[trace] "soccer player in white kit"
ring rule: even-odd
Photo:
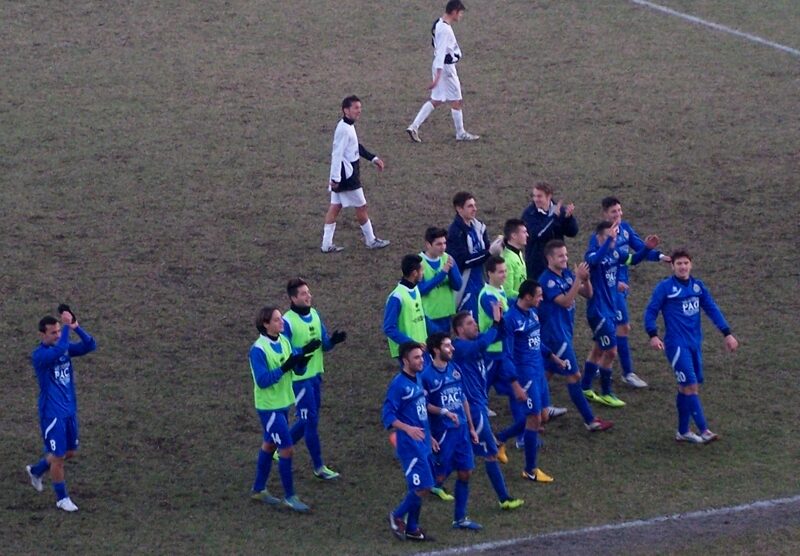
[[[455,64],[460,60],[462,53],[452,29],[452,24],[460,21],[466,9],[463,3],[459,0],[449,0],[446,5],[444,14],[434,24],[432,28],[432,44],[434,48],[434,55],[432,67],[432,82],[428,87],[431,91],[431,97],[422,107],[414,120],[406,131],[413,142],[422,143],[418,133],[419,128],[436,107],[444,103],[449,102],[451,106],[451,114],[454,122],[456,141],[473,141],[479,139],[479,136],[467,132],[464,127],[462,110],[463,104],[461,88]]]

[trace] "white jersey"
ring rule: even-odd
[[[350,178],[353,173],[353,163],[359,160],[359,143],[355,128],[352,122],[343,119],[338,122],[334,135],[331,159],[330,177],[330,181],[339,183],[344,179]]]
[[[432,44],[434,49],[433,70],[442,69],[447,65],[451,65],[457,63],[461,57],[462,53],[454,34],[452,27],[440,17],[434,24],[432,28]]]

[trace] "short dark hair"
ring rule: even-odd
[[[472,312],[466,310],[456,313],[452,320],[453,331],[456,332],[459,328],[463,326],[464,322],[467,318],[472,316]]]
[[[546,257],[551,255],[554,250],[564,247],[566,247],[566,243],[562,240],[558,239],[555,239],[548,241],[544,248],[544,252]]]
[[[399,357],[401,360],[406,359],[411,352],[416,349],[423,349],[423,345],[417,342],[403,342],[399,347]]]
[[[538,282],[534,281],[535,280],[525,279],[521,284],[519,288],[518,295],[519,299],[521,299],[528,295],[534,296],[536,292],[536,289],[541,288]]]
[[[613,196],[607,196],[601,200],[601,204],[603,211],[605,211],[616,205],[621,205],[619,199]]]
[[[437,239],[443,237],[447,237],[448,233],[446,229],[435,227],[428,227],[425,232],[424,238],[426,243],[433,243]]]
[[[345,97],[342,102],[341,107],[343,110],[347,108],[350,108],[353,104],[357,102],[361,102],[361,100],[355,95],[352,95]]]
[[[432,357],[435,351],[440,349],[445,339],[449,339],[450,335],[444,332],[438,331],[440,332],[435,332],[429,336],[426,341],[426,345],[429,353]]]
[[[295,297],[302,286],[308,286],[307,282],[301,278],[297,277],[289,280],[286,289],[289,297]]]
[[[46,332],[47,326],[57,325],[59,322],[55,317],[47,315],[40,320],[38,326],[38,330],[42,333]]]
[[[465,191],[461,191],[455,194],[452,201],[454,208],[462,208],[470,199],[474,199],[474,195]]]
[[[449,0],[445,7],[445,13],[449,14],[455,11],[465,11],[466,9],[465,5],[459,0]]]
[[[502,256],[491,255],[487,260],[485,264],[486,271],[491,273],[495,272],[499,264],[505,264],[505,260]]]
[[[691,255],[687,249],[680,248],[673,251],[670,256],[672,262],[679,258],[687,258],[691,261],[693,260]]]
[[[534,184],[533,189],[541,191],[547,195],[552,196],[554,192],[552,185],[547,182],[538,182]]]
[[[603,234],[609,229],[613,227],[612,223],[607,221],[603,221],[598,223],[597,223],[595,227],[595,233],[599,235],[599,234]]]
[[[255,319],[255,324],[256,328],[261,334],[266,335],[267,332],[264,323],[269,321],[276,310],[279,310],[274,306],[263,306],[259,311]]]
[[[422,264],[422,258],[418,255],[414,254],[410,254],[403,257],[401,261],[401,269],[403,277],[410,276],[412,273],[420,268]]]
[[[513,218],[506,221],[504,225],[503,234],[507,240],[510,235],[514,233],[518,230],[520,226],[525,226],[525,222],[522,220],[517,218]]]

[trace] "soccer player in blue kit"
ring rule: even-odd
[[[426,397],[432,437],[436,440],[439,448],[434,457],[434,470],[437,481],[444,481],[451,471],[455,470],[457,474],[455,493],[454,529],[479,530],[483,527],[466,516],[469,493],[469,481],[474,465],[472,443],[477,444],[479,440],[473,424],[469,404],[462,386],[462,370],[452,362],[453,350],[452,340],[446,332],[436,332],[428,337],[426,344],[431,360],[425,367],[420,376]]]
[[[71,358],[85,355],[97,349],[95,340],[79,326],[74,314],[67,306],[61,305],[58,309],[61,322],[49,315],[41,319],[38,326],[41,342],[30,358],[38,380],[40,390],[38,404],[40,426],[46,455],[37,464],[25,466],[32,485],[39,492],[43,492],[43,474],[50,472],[57,508],[69,512],[78,511],[77,507],[68,495],[65,482],[65,460],[73,458],[76,454],[79,446],[79,434],[74,373]],[[80,343],[70,343],[70,334],[73,330],[80,339]]]
[[[578,409],[588,430],[592,432],[606,430],[612,427],[613,423],[594,416],[588,402],[582,392],[580,380],[581,376],[573,346],[575,302],[578,295],[588,299],[592,297],[592,287],[589,278],[589,268],[587,263],[583,262],[575,266],[574,272],[569,270],[566,244],[561,240],[552,240],[545,245],[544,252],[548,266],[539,279],[543,292],[543,299],[538,310],[542,325],[542,341],[550,350],[568,363],[565,367],[548,363],[547,370],[549,375],[558,374],[565,377],[570,398]]]
[[[563,368],[567,363],[548,350],[541,342],[541,328],[536,309],[542,301],[542,289],[535,281],[525,280],[520,286],[518,298],[504,315],[504,371],[517,378],[511,382],[515,397],[515,403],[522,406],[524,417],[508,428],[498,433],[497,438],[503,443],[524,431],[525,468],[522,472],[522,477],[536,482],[547,483],[554,480],[537,466],[538,441],[538,432],[548,416],[547,409],[550,401],[548,385],[545,377],[544,356]]]
[[[312,353],[320,347],[321,343],[319,339],[312,340],[298,350],[293,350],[289,341],[283,334],[284,322],[280,312],[276,307],[266,306],[259,311],[255,320],[255,325],[260,334],[250,349],[248,357],[253,384],[254,404],[263,428],[263,441],[257,458],[256,475],[251,494],[251,499],[271,505],[281,504],[281,500],[271,495],[265,487],[272,467],[274,451],[279,451],[279,473],[285,496],[282,503],[297,512],[306,513],[311,509],[295,495],[292,471],[293,444],[288,424],[288,408],[296,401],[292,386],[294,376],[303,375]]]
[[[583,394],[591,401],[602,403],[611,407],[622,407],[626,404],[612,392],[612,365],[617,353],[616,342],[616,299],[618,268],[625,262],[616,247],[616,240],[620,228],[607,221],[603,221],[596,226],[595,234],[590,243],[585,259],[590,268],[590,277],[593,293],[587,304],[587,320],[593,335],[594,345],[585,363],[582,384]],[[645,258],[650,250],[654,249],[659,243],[658,237],[651,235],[646,238],[644,248],[630,257],[630,264],[637,264]],[[592,388],[592,382],[598,370],[601,378],[601,395],[597,395]]]
[[[492,309],[493,325],[485,333],[480,334],[477,323],[469,311],[458,312],[453,320],[453,329],[455,336],[452,341],[455,352],[452,360],[460,367],[462,374],[462,386],[469,404],[474,426],[479,442],[473,446],[474,455],[484,458],[486,472],[498,497],[500,508],[504,510],[516,509],[524,504],[523,500],[512,497],[508,492],[498,460],[498,449],[488,414],[487,362],[485,357],[488,346],[498,339],[502,339],[503,329],[503,311],[498,303]]]
[[[678,417],[678,428],[675,439],[680,442],[708,443],[718,439],[718,435],[708,429],[699,396],[699,386],[704,380],[701,348],[702,342],[702,332],[700,310],[703,310],[723,335],[725,348],[733,353],[738,347],[738,340],[732,335],[730,327],[704,283],[691,275],[692,267],[692,257],[686,250],[677,250],[670,255],[674,275],[658,283],[644,312],[644,327],[650,337],[650,344],[654,349],[663,350],[674,371],[678,387],[676,402]],[[658,337],[657,316],[662,313],[666,330],[663,341]],[[696,434],[690,430],[690,418],[694,420],[700,434]]]
[[[425,394],[418,376],[424,367],[423,346],[415,342],[405,342],[399,346],[399,357],[403,368],[390,382],[382,409],[382,422],[385,428],[396,430],[396,455],[400,461],[408,491],[399,506],[389,513],[389,523],[392,533],[400,540],[426,541],[431,539],[419,525],[419,520],[422,504],[422,497],[426,496],[434,485],[432,466],[432,450],[438,447],[430,432]]]
[[[619,266],[617,275],[618,283],[615,291],[617,352],[622,370],[622,381],[626,384],[635,388],[646,388],[648,384],[633,371],[633,365],[628,340],[630,325],[627,304],[627,297],[629,293],[629,268],[633,254],[644,248],[644,242],[629,223],[622,219],[623,213],[620,201],[615,197],[607,197],[601,200],[603,218],[618,228],[618,232],[616,240],[616,248],[619,252],[621,260],[627,262]],[[670,257],[654,249],[647,253],[644,260],[670,262]]]

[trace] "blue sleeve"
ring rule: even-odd
[[[630,225],[626,226],[629,233],[628,243],[634,252],[638,252],[645,248],[645,243]],[[658,262],[662,253],[658,250],[653,249],[648,251],[642,259],[653,262]],[[631,264],[639,264],[637,262]]]
[[[390,429],[394,421],[398,420],[398,404],[396,399],[395,399],[393,386],[394,382],[391,382],[390,386],[383,404],[382,411],[382,417],[381,417],[384,428]]]
[[[75,329],[82,342],[78,343],[69,344],[69,356],[81,356],[90,353],[96,349],[96,343],[93,337],[79,327]]]
[[[482,309],[489,315],[493,315],[492,306],[493,303],[498,303],[498,299],[494,296],[488,293],[483,296],[479,296],[479,302]]]
[[[610,236],[598,249],[594,250],[591,248],[593,247],[590,243],[590,248],[585,255],[585,259],[587,263],[591,266],[597,266],[607,254],[611,244],[612,239]]]
[[[664,287],[662,286],[663,282],[657,285],[645,310],[644,317],[644,327],[650,338],[658,335],[657,320],[658,314],[662,309],[665,293]]]
[[[442,332],[449,333],[449,328],[446,330],[441,329],[436,323],[435,321],[426,316],[425,319],[427,335],[429,336],[434,333],[438,332]]]
[[[562,207],[558,220],[560,230],[563,235],[567,237],[573,237],[577,236],[579,229],[577,220],[575,216],[564,217],[566,211],[566,207]]]
[[[462,237],[461,231],[455,224],[451,224],[450,228],[448,229],[447,244],[446,252],[454,259],[457,266],[461,269],[465,269],[465,262],[469,255],[465,242]]]
[[[268,369],[267,362],[264,352],[254,345],[249,352],[249,359],[257,385],[261,388],[266,388],[275,384],[281,379],[283,372],[280,368],[276,369]]]
[[[290,342],[291,344],[292,336],[292,331],[290,322],[284,317],[283,319],[284,325],[284,330],[282,333]]]
[[[390,339],[398,344],[414,341],[411,338],[401,333],[397,325],[401,307],[400,302],[395,296],[390,295],[385,306],[383,326],[384,334]]]
[[[645,246],[642,249],[629,256],[629,260],[625,262],[629,266],[633,266],[637,265],[648,257],[653,250]]]
[[[540,342],[540,348],[542,356],[545,361],[546,362],[550,357],[553,353],[546,345],[544,342]]]
[[[455,291],[459,291],[463,285],[463,281],[461,273],[457,264],[453,264],[448,274],[449,280],[449,285],[451,290]]]
[[[701,281],[701,286],[702,292],[700,296],[700,305],[709,318],[724,336],[730,335],[731,331],[729,326],[721,311],[708,290]]]
[[[321,331],[322,350],[325,352],[332,350],[334,347],[329,336],[327,329],[324,324],[320,317]]]
[[[447,274],[438,270],[430,280],[424,280],[416,284],[419,290],[421,295],[426,295],[447,278],[448,274]],[[453,264],[454,268],[457,265]]]
[[[504,319],[504,326],[503,351],[503,370],[510,381],[519,380],[516,367],[513,361],[514,345],[514,334],[513,325],[510,319]]]
[[[59,358],[67,353],[70,347],[69,340],[69,336],[70,328],[67,326],[63,326],[59,340],[55,345],[53,349],[37,349],[33,354],[32,358],[34,367],[37,368],[40,366],[49,366],[55,363]]]

